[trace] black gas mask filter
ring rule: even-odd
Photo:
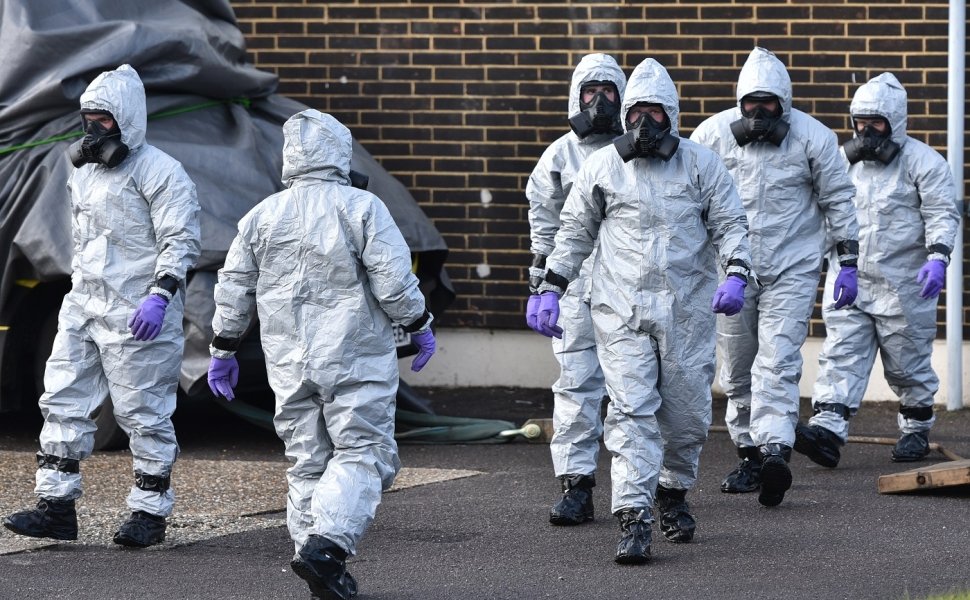
[[[900,146],[891,139],[891,130],[887,123],[886,131],[881,133],[868,123],[861,132],[857,132],[856,137],[843,144],[843,150],[848,161],[853,164],[863,160],[878,161],[884,164],[890,164],[900,152]]]
[[[366,190],[369,183],[369,176],[363,173],[351,169],[349,172],[349,177],[351,186],[358,189]]]
[[[612,133],[617,134],[622,133],[619,121],[620,106],[619,101],[610,101],[604,92],[597,92],[590,103],[583,103],[580,99],[580,112],[569,118],[569,124],[574,133],[581,139],[595,133]],[[585,85],[603,85],[610,82],[590,82]]]
[[[742,118],[729,124],[731,131],[739,146],[744,146],[752,142],[764,140],[778,147],[786,136],[790,128],[789,124],[781,118],[782,114],[781,106],[779,100],[777,110],[771,113],[761,105],[756,106],[754,110],[745,111],[743,105],[746,98],[742,98],[741,103]]]
[[[620,157],[626,162],[639,157],[647,158],[654,157],[665,161],[671,158],[679,146],[679,138],[671,134],[671,126],[669,117],[665,117],[664,121],[659,123],[647,114],[641,114],[640,118],[635,122],[625,134],[614,139],[613,144]]]
[[[109,168],[113,168],[119,165],[129,155],[129,149],[121,140],[121,133],[116,120],[111,130],[107,129],[98,121],[84,119],[82,114],[82,124],[85,134],[81,139],[69,146],[68,155],[73,165],[78,168],[87,163],[100,163]]]

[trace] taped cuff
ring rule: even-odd
[[[420,330],[426,329],[426,326],[429,326],[432,319],[431,313],[426,310],[419,318],[409,325],[403,327],[404,331],[408,333],[414,333]]]
[[[145,491],[163,493],[169,489],[170,485],[170,476],[158,476],[135,472],[135,486]]]
[[[545,271],[545,264],[547,256],[541,253],[533,254],[533,259],[529,269],[529,290],[531,294],[536,294],[540,285],[542,284]]]
[[[213,349],[221,351],[226,351],[234,353],[238,348],[241,342],[241,338],[230,339],[215,335],[210,346],[210,354]]]
[[[856,240],[844,240],[837,243],[836,249],[839,259],[839,264],[844,267],[855,267],[857,264],[859,253],[859,242]]]
[[[149,291],[150,294],[157,295],[165,299],[166,301],[171,302],[173,298],[173,294],[167,290],[161,287],[153,286]]]
[[[850,409],[845,405],[834,403],[820,403],[815,405],[814,410],[814,414],[818,414],[822,412],[831,412],[839,415],[844,420],[848,421],[851,416]]]
[[[746,283],[749,282],[750,274],[750,265],[742,259],[732,259],[728,261],[728,265],[725,271],[726,275],[734,275],[743,279]]]
[[[39,469],[43,469],[54,470],[65,473],[75,474],[79,474],[79,461],[75,459],[62,458],[55,455],[47,454],[39,451],[36,456]]]
[[[952,250],[946,245],[937,243],[931,245],[927,248],[929,252],[928,260],[938,260],[948,266],[950,262],[950,257]]]
[[[562,290],[565,291],[569,284],[569,281],[564,277],[558,274],[551,270],[547,270],[545,278],[545,282]]]
[[[899,414],[908,419],[923,421],[930,420],[933,416],[933,406],[919,407],[907,407],[901,406],[899,410]]]
[[[173,295],[179,290],[179,280],[173,276],[168,274],[158,277],[152,287],[155,288],[160,288],[166,291],[171,295]]]

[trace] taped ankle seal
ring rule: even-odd
[[[47,454],[39,451],[36,456],[39,469],[46,469],[59,471],[64,473],[79,474],[79,461],[75,459],[62,458],[55,455]]]
[[[933,417],[933,406],[919,407],[904,407],[900,406],[899,413],[905,418],[921,421],[927,421]]]
[[[136,487],[145,491],[162,493],[168,490],[170,486],[170,476],[157,476],[140,473],[135,473],[135,481]]]
[[[844,420],[848,421],[851,416],[849,408],[845,405],[833,403],[819,403],[814,408],[814,413],[818,414],[821,412],[831,412],[839,415]]]

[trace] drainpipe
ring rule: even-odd
[[[953,249],[953,257],[947,275],[946,316],[947,364],[947,409],[951,411],[963,408],[963,395],[962,391],[963,369],[962,358],[963,328],[962,319],[964,238],[963,234],[964,192],[964,167],[965,70],[966,0],[950,0],[949,5],[948,97],[948,118],[947,157],[955,185],[957,201],[961,216]]]

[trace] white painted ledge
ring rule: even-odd
[[[421,373],[412,373],[409,368],[411,357],[400,361],[401,378],[413,386],[458,387],[500,386],[507,387],[549,388],[558,376],[558,365],[553,356],[550,340],[530,331],[440,328],[436,330],[438,346],[436,354]],[[800,392],[803,397],[810,397],[817,372],[817,356],[823,340],[809,337],[802,349],[804,361]],[[877,357],[865,396],[865,401],[897,401],[896,397],[886,383],[882,369],[881,360]],[[947,366],[945,340],[937,340],[934,345],[933,366],[941,381],[945,381]],[[963,388],[970,391],[970,343],[964,342],[963,361]],[[946,404],[946,391],[942,385],[935,402]],[[964,406],[970,406],[965,397]]]

